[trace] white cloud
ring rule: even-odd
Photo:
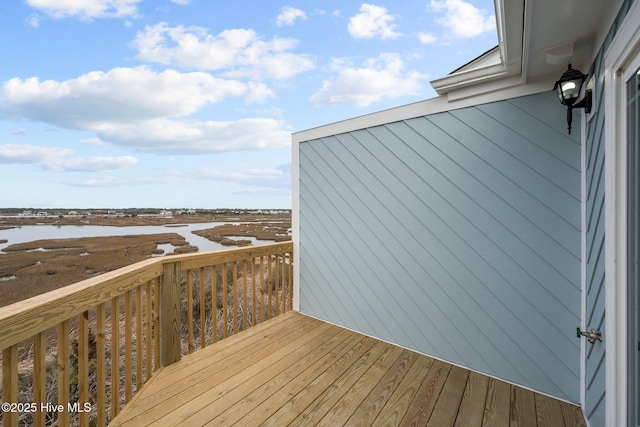
[[[93,131],[97,138],[82,141],[94,145],[103,142],[123,146],[136,151],[172,153],[208,153],[235,150],[248,150],[287,146],[290,142],[290,133],[284,129],[284,122],[267,118],[250,118],[224,122],[189,120],[185,118],[206,105],[219,102],[230,96],[244,96],[247,102],[261,102],[276,95],[265,84],[251,82],[247,84],[236,81],[215,78],[206,72],[181,73],[171,70],[158,73],[143,67],[114,69],[107,72],[92,72],[71,80],[60,82],[51,80],[42,82],[35,78],[9,80],[0,89],[0,111],[10,118],[45,122],[66,128]]]
[[[234,121],[180,121],[161,119],[143,121],[127,124],[106,125],[97,131],[100,138],[113,144],[126,147],[132,150],[142,152],[157,152],[171,154],[215,153],[228,151],[251,150],[290,146],[290,132],[285,130],[282,122],[274,119],[264,118],[247,118]]]
[[[418,38],[421,43],[424,44],[432,44],[436,42],[437,41],[436,37],[433,34],[429,33],[423,32],[418,34]]]
[[[95,179],[90,179],[72,182],[71,185],[83,187],[107,187],[124,186],[128,186],[136,183],[133,179],[128,178],[124,178],[114,177],[109,176]]]
[[[61,147],[53,147],[24,144],[5,144],[0,146],[0,164],[25,164],[42,163],[61,156],[72,154],[75,150]]]
[[[275,98],[276,96],[274,91],[264,84],[260,83],[249,82],[248,84],[249,92],[245,98],[246,103],[261,103],[265,101],[270,98]]]
[[[178,171],[170,171],[171,175],[185,179],[198,181],[205,180],[210,180],[252,186],[257,186],[271,188],[290,188],[291,184],[291,173],[285,165],[274,169],[247,169],[237,168],[231,169],[209,168],[202,168],[190,170]]]
[[[84,144],[90,145],[101,146],[105,145],[105,142],[101,140],[98,138],[90,138],[86,139],[82,139],[80,142]]]
[[[386,98],[395,98],[406,95],[418,95],[422,87],[421,80],[429,77],[414,71],[405,71],[403,62],[398,54],[382,54],[377,58],[368,59],[364,67],[356,68],[347,60],[334,59],[333,68],[339,75],[334,79],[324,81],[322,88],[313,95],[310,100],[313,104],[326,104],[349,103],[360,107],[369,105]]]
[[[292,26],[298,18],[303,19],[307,19],[306,13],[302,10],[290,6],[286,6],[281,9],[281,13],[277,16],[276,20],[276,24],[278,27],[287,26]]]
[[[114,157],[98,157],[82,158],[54,159],[43,163],[43,169],[60,172],[64,171],[81,172],[95,172],[112,171],[126,168],[137,163],[138,159],[131,156],[118,156]]]
[[[25,18],[25,22],[29,25],[35,27],[39,27],[39,18],[37,14],[32,14]]]
[[[297,46],[298,41],[294,39],[276,38],[266,40],[251,29],[236,29],[226,30],[216,35],[209,34],[207,29],[200,27],[169,27],[165,22],[153,26],[146,26],[144,30],[138,33],[132,45],[138,51],[137,58],[142,60],[185,68],[205,70],[220,70],[226,72],[227,77],[250,77],[258,79],[288,79],[313,68],[314,64],[308,57],[288,52]]]
[[[348,26],[349,33],[355,38],[370,38],[379,37],[382,39],[391,39],[400,37],[402,34],[395,32],[396,25],[392,23],[395,19],[394,15],[389,14],[386,8],[369,4],[361,4],[360,13],[350,18]]]
[[[77,17],[84,20],[90,20],[94,18],[123,17],[133,16],[134,17],[138,15],[137,4],[142,0],[77,0],[73,1],[69,0],[27,0],[27,4],[33,8],[37,9],[49,16],[55,18]]]
[[[94,71],[73,79],[61,82],[50,80],[41,82],[36,78],[14,78],[4,83],[0,91],[0,110],[10,117],[14,117],[46,122],[68,128],[96,130],[106,123],[117,122],[128,122],[163,117],[176,117],[190,115],[207,104],[220,102],[229,96],[240,96],[245,95],[250,88],[241,82],[216,78],[207,73],[199,72],[185,73],[169,70],[159,73],[144,67],[135,68],[118,68],[105,72]]]
[[[275,168],[249,169],[238,166],[232,169],[214,168],[201,168],[175,169],[163,171],[163,175],[144,176],[125,178],[110,176],[73,182],[72,185],[87,187],[100,187],[146,185],[164,185],[198,183],[205,181],[214,181],[238,188],[234,193],[239,194],[287,194],[291,187],[291,178],[290,165],[285,165]]]
[[[449,29],[453,37],[462,38],[470,38],[478,36],[489,31],[495,31],[496,27],[496,23],[495,16],[484,10],[480,10],[473,5],[462,0],[431,0],[431,8],[436,12],[442,15],[437,21],[437,23]]]
[[[138,162],[137,158],[130,156],[100,157],[80,158],[71,158],[65,157],[74,154],[75,150],[62,147],[53,147],[24,144],[6,144],[0,146],[0,164],[38,164],[44,169],[58,172],[69,171],[97,172],[104,171],[111,171],[125,168]]]
[[[170,0],[174,3],[180,5],[186,5],[190,4],[191,0]]]

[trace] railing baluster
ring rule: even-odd
[[[217,277],[217,266],[213,265],[209,267],[211,271],[212,303],[212,310],[211,314],[212,318],[212,341],[213,343],[217,342],[218,338],[217,327],[217,316],[218,312],[217,301],[217,286],[218,282]]]
[[[3,381],[2,401],[8,403],[18,403],[18,344],[9,347],[3,350],[3,358],[2,362],[3,366],[3,373],[2,377]],[[18,427],[18,412],[14,411],[3,411],[3,425],[6,427]]]
[[[288,297],[288,289],[289,291],[288,285],[289,275],[287,259],[287,254],[283,252],[282,257],[282,283],[283,313],[287,311]]]
[[[125,370],[124,374],[125,404],[131,400],[132,396],[132,357],[131,359],[132,351],[132,306],[131,291],[127,291],[125,295],[124,322],[124,333],[125,347],[124,354]]]
[[[247,264],[246,259],[242,261],[242,267],[243,289],[243,330],[247,330],[248,318],[248,305],[247,290],[248,288],[247,283],[248,279],[247,268]]]
[[[260,294],[260,322],[263,322],[265,320],[265,316],[264,309],[265,311],[264,296],[264,287],[265,283],[264,276],[264,256],[260,256],[260,281],[258,285],[260,291],[259,296]]]
[[[275,315],[280,314],[280,281],[279,282],[280,274],[280,258],[279,254],[275,254],[274,267],[275,267],[274,282],[273,286],[274,288],[273,292],[275,292]]]
[[[232,270],[233,302],[233,332],[235,335],[238,331],[238,325],[239,321],[238,316],[238,281],[237,262],[233,262]]]
[[[89,312],[85,311],[79,316],[78,323],[78,370],[77,374],[78,382],[78,400],[76,403],[83,410],[85,403],[89,403]],[[89,413],[82,411],[78,413],[80,426],[88,426],[89,422]]]
[[[158,370],[160,366],[160,338],[159,340],[160,328],[159,306],[160,304],[160,278],[156,278],[153,292],[154,300],[153,314],[154,342],[154,371]]]
[[[143,383],[143,364],[142,360],[143,356],[143,344],[142,321],[143,310],[142,309],[143,305],[142,298],[142,286],[138,286],[136,289],[136,337],[135,341],[136,347],[136,392],[140,389]]]
[[[152,302],[152,284],[149,280],[146,285],[145,298],[146,307],[145,312],[146,331],[145,332],[145,379],[148,380],[151,378],[152,370],[152,325],[153,321]]]
[[[288,263],[288,254],[283,252],[282,257],[282,283],[283,313],[287,311],[287,307],[289,298],[289,293],[288,282],[289,278]]]
[[[293,272],[293,253],[290,252],[289,255],[289,309],[293,311],[293,295],[294,291]]]
[[[251,276],[252,298],[252,326],[257,325],[256,312],[256,273],[255,269],[256,259],[252,257],[251,262]]]
[[[97,360],[97,376],[96,380],[97,394],[97,427],[104,427],[106,423],[106,342],[105,319],[106,304],[98,304],[96,311],[96,324],[97,334],[96,338]]]
[[[33,395],[37,410],[33,413],[34,421],[34,426],[44,426],[46,419],[46,412],[39,409],[42,408],[42,404],[46,404],[46,337],[45,332],[40,332],[34,336],[34,352],[33,356],[34,360],[33,383]]]
[[[119,369],[120,349],[119,345],[120,319],[119,297],[114,297],[111,301],[111,347],[110,351],[111,361],[111,370],[110,379],[111,385],[110,389],[111,395],[111,420],[119,413],[120,376]]]
[[[272,312],[272,289],[273,285],[272,280],[272,255],[267,255],[267,280],[268,302],[268,306],[267,319],[271,319],[273,317]]]
[[[189,354],[193,353],[193,334],[193,292],[192,271],[190,268],[187,272],[187,305],[186,309],[187,313],[187,326],[188,340],[187,345]],[[199,297],[202,298],[202,292]],[[200,277],[200,281],[202,281],[202,277]]]
[[[58,325],[57,333],[58,349],[57,359],[58,369],[58,405],[64,405],[64,410],[58,412],[58,426],[63,427],[68,427],[70,421],[69,413],[66,407],[69,400],[69,320],[65,320]]]
[[[199,305],[200,309],[200,332],[201,348],[205,348],[207,344],[206,339],[206,314],[205,307],[206,309],[205,292],[205,268],[201,266],[200,271],[200,284],[199,288],[200,292],[200,301]]]
[[[222,286],[223,308],[223,338],[227,338],[228,334],[228,318],[227,301],[228,297],[227,280],[227,263],[222,264]]]

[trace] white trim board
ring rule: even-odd
[[[299,311],[300,307],[300,182],[299,143],[294,140],[292,143],[292,232],[293,254],[293,299],[292,305],[294,310]]]
[[[491,82],[471,88],[461,89],[458,94],[464,98],[452,100],[446,96],[441,96],[418,102],[349,119],[302,131],[293,134],[293,143],[302,142],[354,131],[432,114],[493,102],[539,93],[552,90],[556,76],[546,78],[522,85],[520,75],[502,80]]]
[[[587,165],[586,152],[586,125],[587,121],[582,114],[581,127],[581,222],[581,261],[581,320],[580,327],[582,331],[588,330],[586,322],[587,316],[587,253],[586,223],[587,211],[587,184],[586,169]],[[581,339],[580,360],[580,404],[583,409],[586,407],[586,354],[587,348],[585,339]]]
[[[626,143],[626,114],[624,90],[625,72],[640,50],[640,2],[636,1],[629,11],[605,56],[605,111],[607,119],[605,133],[605,248],[606,252],[605,271],[606,302],[605,309],[607,316],[604,339],[606,347],[606,424],[613,426],[625,426],[629,424],[627,408],[627,379],[629,375],[627,361],[628,308],[626,298],[626,252],[626,215],[627,211],[626,200]]]

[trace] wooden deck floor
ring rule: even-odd
[[[230,425],[249,426],[258,425],[287,426],[325,425],[329,426],[356,425],[361,426],[378,425],[391,426],[410,425],[443,427],[450,426],[585,426],[580,408],[430,358],[293,312],[289,312],[276,318],[185,357],[180,362],[160,370],[142,389],[110,425],[158,425],[223,426]]]

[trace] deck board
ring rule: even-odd
[[[458,427],[478,427],[482,426],[482,421],[484,414],[486,402],[486,398],[488,391],[489,378],[475,372],[471,372],[464,392],[463,399],[461,403],[455,426]]]
[[[178,362],[159,370],[109,425],[117,426],[173,425],[250,426],[318,425],[381,426],[411,425],[462,426],[584,426],[584,418],[579,408],[438,360],[293,312],[289,312],[184,357]]]

